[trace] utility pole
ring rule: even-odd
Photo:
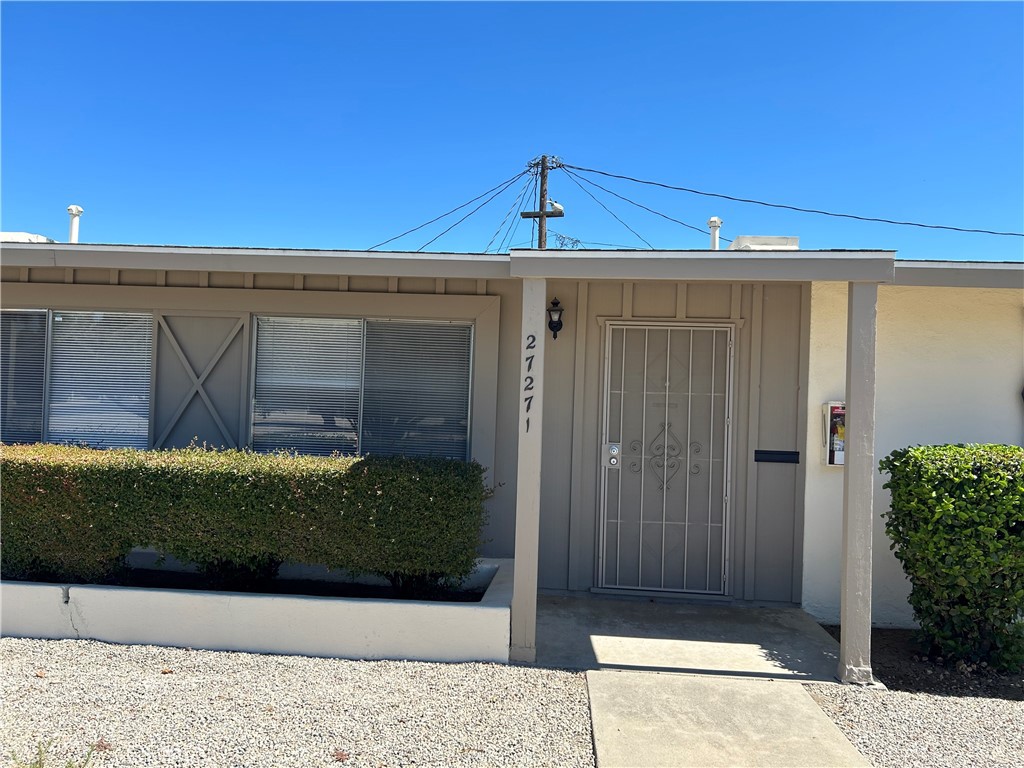
[[[555,210],[548,211],[548,155],[542,155],[539,161],[539,192],[540,196],[539,203],[539,211],[527,212],[521,212],[521,218],[538,218],[538,249],[547,249],[547,227],[546,220],[550,217],[563,217],[565,212],[556,206]]]

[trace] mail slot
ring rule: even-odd
[[[755,462],[768,463],[774,463],[799,464],[799,451],[771,450],[755,450],[754,455]]]

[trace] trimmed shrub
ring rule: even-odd
[[[967,662],[986,661],[999,669],[1015,669],[1024,665],[1024,447],[993,445],[948,445],[913,447],[895,451],[880,462],[880,469],[891,477],[883,486],[892,492],[891,510],[884,515],[892,547],[912,585],[909,601],[933,654]]]
[[[224,589],[273,577],[281,562],[289,561],[387,577],[397,584],[459,583],[473,570],[484,517],[484,502],[488,495],[481,465],[446,459],[312,457],[192,448],[172,451],[102,450],[42,444],[2,447],[0,496],[3,548],[2,571],[4,578],[72,582],[114,581],[132,547],[149,547],[197,566]]]

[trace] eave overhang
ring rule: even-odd
[[[630,280],[761,282],[770,281],[833,281],[891,283],[894,278],[894,251],[652,251],[634,252],[612,251],[568,251],[548,252],[513,250],[510,254],[510,273],[512,277]]]
[[[1024,290],[1024,262],[967,262],[945,261],[913,261],[905,260],[896,262],[896,284],[903,286],[979,288],[996,288]]]
[[[4,266],[78,268],[207,271],[253,273],[278,273],[316,275],[340,275],[491,279],[509,277],[508,256],[503,254],[468,254],[233,248],[74,244],[38,244],[4,243],[0,249],[0,261]]]

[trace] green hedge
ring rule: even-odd
[[[892,492],[891,510],[885,514],[887,531],[894,550],[912,584],[910,603],[933,652],[950,659],[968,662],[987,661],[998,668],[1015,669],[1024,664],[1024,447],[993,445],[948,445],[905,448],[894,452],[880,462],[880,469],[891,477],[884,486]]]
[[[0,495],[3,551],[2,573],[5,578],[73,582],[112,582],[132,547],[148,547],[198,565],[210,576],[220,577],[225,584],[272,574],[283,560],[383,576],[400,588],[459,582],[473,570],[484,518],[483,504],[488,494],[480,464],[450,460],[391,457],[308,457],[192,448],[167,451],[104,450],[42,444],[2,447]]]

